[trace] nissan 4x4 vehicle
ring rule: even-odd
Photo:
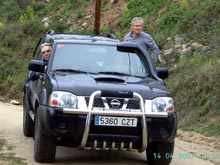
[[[165,84],[164,79],[168,77],[168,70],[165,68],[156,68],[151,58],[147,52],[137,44],[121,42],[118,39],[99,36],[93,36],[69,34],[58,34],[51,32],[46,34],[39,42],[30,61],[28,66],[29,70],[28,75],[32,72],[39,72],[41,76],[36,80],[27,80],[24,87],[23,130],[24,135],[30,137],[34,137],[34,157],[37,162],[55,162],[56,146],[61,146],[76,147],[80,149],[97,150],[109,150],[132,151],[146,152],[146,157],[149,164],[168,164],[171,162],[174,149],[174,144],[177,128],[177,118],[173,99]],[[48,42],[52,44],[52,50],[46,71],[42,58],[42,54],[40,50],[40,45]]]

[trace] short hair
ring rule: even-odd
[[[49,43],[43,43],[42,45],[41,43],[41,48],[45,47],[46,46],[50,46],[51,48],[51,44]]]
[[[134,22],[138,21],[142,21],[140,22],[144,23],[144,21],[142,17],[134,17],[131,21],[131,26],[132,26]]]

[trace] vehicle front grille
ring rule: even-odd
[[[109,98],[103,97],[96,97],[94,101],[94,103],[93,107],[98,108],[115,109],[140,109],[140,103],[138,99],[130,98],[117,98],[107,97]],[[87,106],[88,106],[89,102],[89,98],[87,95],[85,98]],[[115,106],[114,102],[118,103]]]

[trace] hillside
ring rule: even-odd
[[[179,119],[179,128],[188,130],[192,130],[215,136],[220,136],[220,117],[219,113],[220,85],[217,80],[220,78],[220,61],[219,57],[220,33],[220,4],[218,0],[159,0],[155,1],[135,0],[102,0],[101,23],[101,33],[110,32],[121,40],[125,34],[129,31],[130,21],[134,16],[142,16],[145,21],[145,25],[144,30],[151,33],[161,49],[161,55],[159,59],[156,63],[157,66],[165,66],[169,68],[170,76],[166,82],[174,98]],[[27,65],[36,44],[40,37],[50,29],[53,29],[58,32],[89,34],[93,34],[95,0],[68,0],[64,1],[58,0],[32,0],[16,1],[10,0],[6,1],[0,0],[1,4],[0,23],[0,37],[1,41],[0,46],[0,98],[4,101],[15,99],[22,101],[22,92],[23,84],[27,71]]]

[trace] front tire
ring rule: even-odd
[[[39,117],[40,117],[40,110],[38,109],[36,114],[35,123],[34,141],[34,157],[37,162],[46,163],[52,162],[55,161],[56,147],[56,139],[50,137],[43,134],[42,127]]]
[[[29,137],[33,137],[34,133],[34,123],[29,114],[30,108],[29,103],[28,105],[28,100],[27,93],[25,93],[23,99],[23,132],[25,136]]]
[[[150,165],[168,165],[172,161],[174,148],[174,142],[169,143],[159,142],[151,142],[153,143],[149,143],[146,152],[147,160]]]

